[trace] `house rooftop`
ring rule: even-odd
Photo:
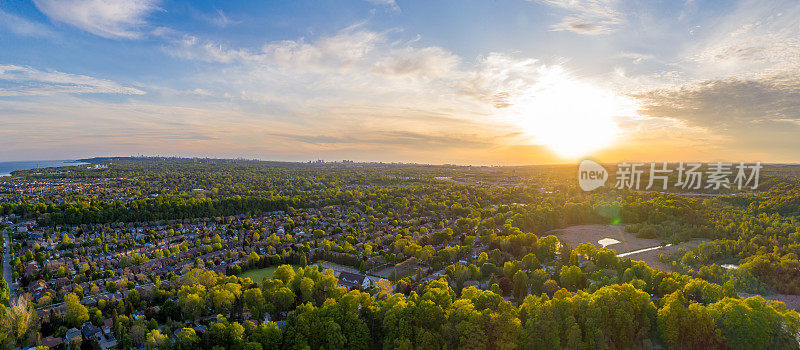
[[[364,275],[356,274],[344,271],[340,272],[338,277],[339,279],[339,284],[350,287],[354,286],[358,286],[362,285],[366,276]]]

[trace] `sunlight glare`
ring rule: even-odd
[[[539,78],[535,84],[521,91],[516,98],[510,101],[513,123],[521,128],[524,134],[537,144],[544,145],[559,156],[566,159],[576,159],[611,145],[619,134],[619,130],[614,118],[635,115],[637,108],[633,98],[619,95],[573,77],[556,65],[555,67],[543,67],[539,69]]]

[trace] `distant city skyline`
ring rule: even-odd
[[[599,0],[404,1],[400,0],[256,2],[245,1],[87,0],[35,0],[0,2],[0,162],[140,155],[303,161],[316,159],[486,165],[573,163],[588,157],[600,162],[639,161],[734,161],[800,164],[800,3],[796,1],[682,1],[666,2]]]

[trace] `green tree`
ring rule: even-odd
[[[146,340],[145,344],[147,349],[163,349],[168,348],[169,344],[169,337],[160,333],[159,330],[155,329],[147,333]]]
[[[800,317],[796,311],[786,309],[784,305],[779,307],[774,303],[765,301],[761,296],[744,299],[725,298],[718,302],[708,305],[708,312],[710,316],[719,327],[725,340],[725,345],[733,349],[797,348],[796,338],[800,321]]]
[[[197,319],[202,313],[205,306],[204,300],[197,294],[189,294],[185,296],[179,298],[179,305],[185,319],[191,321]]]
[[[64,299],[65,301],[65,320],[70,326],[74,327],[78,327],[85,322],[89,320],[88,309],[80,303],[78,296],[73,293],[67,294]]]
[[[177,345],[180,350],[194,350],[199,342],[199,338],[196,334],[195,330],[191,328],[182,328],[178,335],[177,341]]]
[[[483,317],[481,313],[477,311],[471,301],[462,299],[455,302],[449,312],[448,323],[445,332],[448,338],[449,347],[455,349],[486,349],[488,345],[488,340],[482,326]]]
[[[273,274],[273,278],[278,279],[282,281],[287,284],[294,278],[295,272],[291,265],[280,265]]]
[[[260,259],[258,254],[254,251],[250,253],[248,257],[248,263],[251,265],[256,265],[259,261]]]
[[[287,287],[282,287],[274,292],[273,296],[275,305],[279,312],[288,311],[294,304],[296,296],[292,290]]]
[[[228,327],[228,342],[229,340],[228,347],[231,348],[236,348],[242,345],[244,341],[244,332],[245,332],[244,328],[241,324],[237,322],[232,322]]]
[[[25,296],[21,296],[17,300],[12,302],[8,307],[0,303],[0,345],[5,346],[13,344],[20,344],[30,330],[31,332],[36,324],[36,314],[33,308],[33,304],[29,304]]]
[[[275,322],[267,322],[259,325],[253,332],[253,334],[250,339],[261,344],[263,350],[277,350],[281,348],[282,340],[282,335],[280,330]]]
[[[663,306],[658,312],[658,328],[661,335],[671,349],[724,349],[721,333],[714,323],[704,306],[694,303],[687,307],[687,301],[680,290],[665,297]]]
[[[252,288],[247,290],[243,294],[244,304],[250,312],[253,319],[258,320],[262,320],[266,309],[265,300],[262,290],[258,288]]]
[[[559,281],[561,286],[569,290],[574,291],[583,288],[586,278],[584,274],[581,269],[577,266],[562,266],[560,273]]]
[[[558,284],[555,280],[550,279],[546,281],[545,282],[542,287],[542,291],[546,293],[551,296],[557,291],[561,288],[559,286]]]
[[[302,297],[303,302],[308,302],[312,301],[314,290],[314,282],[311,278],[303,277],[300,282],[300,290]]]
[[[527,294],[529,290],[528,285],[529,279],[527,273],[522,270],[518,270],[513,276],[513,292],[514,296],[518,301],[522,301]]]

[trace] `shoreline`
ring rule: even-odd
[[[13,172],[30,170],[38,168],[42,169],[51,168],[57,168],[73,166],[78,166],[90,164],[79,160],[74,160],[68,159],[66,160],[57,160],[35,161],[18,161],[0,162],[0,177],[4,177],[13,176]]]

